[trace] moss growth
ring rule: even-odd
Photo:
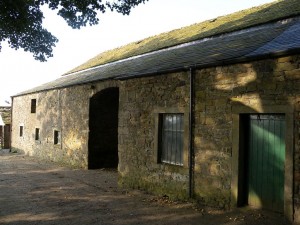
[[[230,191],[226,190],[227,191],[215,188],[210,188],[212,189],[205,188],[205,190],[195,190],[195,198],[198,202],[200,204],[204,205],[218,208],[223,209],[229,209],[230,207],[230,197],[231,199]]]
[[[153,36],[140,41],[129,44],[115,49],[104,52],[91,59],[85,63],[75,68],[67,73],[68,74],[94,67],[108,63],[158,50],[184,43],[222,34],[239,30],[257,25],[266,23],[280,19],[286,18],[300,14],[300,7],[299,0],[281,0],[275,2],[241,11],[228,15],[219,17],[213,20],[210,20],[195,24],[179,29]]]
[[[167,182],[150,180],[138,176],[134,176],[130,175],[132,176],[120,176],[119,179],[118,183],[120,187],[125,188],[129,188],[143,190],[156,195],[159,196],[167,196],[172,200],[186,200],[189,198],[188,195],[188,187],[186,183],[182,182],[171,181]]]

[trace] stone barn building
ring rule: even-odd
[[[12,148],[35,156],[78,167],[93,169],[100,168],[118,168],[120,176],[119,183],[123,186],[144,189],[156,194],[181,199],[193,198],[204,204],[224,208],[249,205],[282,212],[291,220],[300,222],[300,5],[298,0],[284,0],[253,8],[148,38],[101,54],[56,80],[13,96],[12,122]]]

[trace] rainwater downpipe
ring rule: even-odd
[[[189,111],[189,198],[193,198],[193,194],[194,194],[193,190],[194,166],[194,141],[193,143],[194,135],[194,111],[195,101],[194,82],[194,70],[191,66],[189,72],[190,85],[189,96],[190,94]]]

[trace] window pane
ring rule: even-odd
[[[178,165],[182,165],[183,163],[183,114],[162,114],[161,119],[162,126],[161,127],[161,162],[163,162]]]
[[[36,113],[36,99],[31,99],[31,113]]]
[[[172,136],[171,150],[171,154],[170,161],[171,163],[176,164],[176,117],[174,114],[172,117],[172,132],[171,130]]]
[[[54,143],[55,145],[60,143],[60,132],[56,130],[54,132]]]
[[[22,137],[23,137],[23,126],[20,126],[19,136]]]
[[[39,135],[40,130],[41,129],[37,128],[35,130],[35,140],[39,140],[40,138],[40,133]]]

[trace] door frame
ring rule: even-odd
[[[285,114],[286,132],[285,142],[286,146],[285,153],[284,190],[284,215],[288,220],[293,221],[293,174],[294,162],[293,158],[294,152],[294,109],[291,105],[282,105],[272,106],[268,105],[255,108],[253,108],[241,104],[233,106],[232,111],[233,126],[232,129],[232,167],[231,190],[231,207],[235,208],[239,206],[239,200],[243,195],[241,188],[242,173],[240,167],[243,162],[241,161],[243,160],[241,154],[243,150],[242,147],[241,132],[242,126],[241,119],[241,115],[246,114]]]

